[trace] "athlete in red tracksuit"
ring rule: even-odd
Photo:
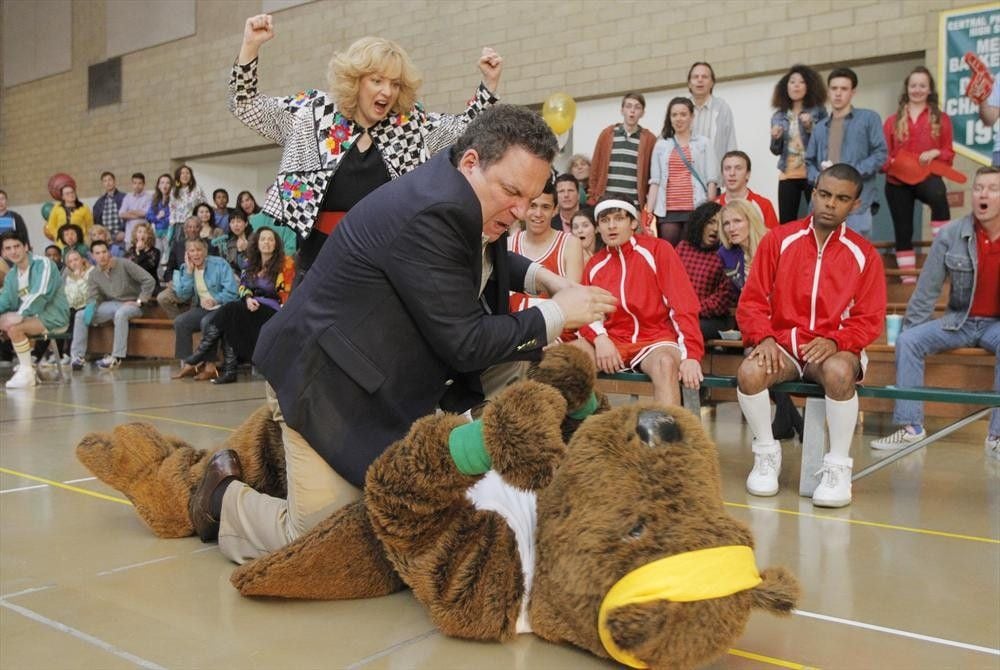
[[[635,236],[636,212],[632,205],[623,201],[609,200],[600,202],[594,212],[599,229],[607,247],[594,255],[584,269],[582,284],[605,288],[619,300],[619,307],[602,322],[598,321],[581,328],[578,335],[591,346],[582,345],[594,353],[599,368],[608,373],[628,368],[639,369],[652,378],[655,400],[669,404],[680,404],[679,379],[692,388],[696,388],[702,377],[700,363],[705,351],[698,318],[700,304],[682,263],[671,245],[655,237]]]
[[[746,482],[750,494],[766,496],[777,494],[781,451],[771,432],[768,388],[778,382],[804,378],[821,384],[826,392],[826,412],[830,433],[830,452],[825,456],[820,482],[812,498],[815,505],[838,508],[851,503],[850,480],[852,464],[849,454],[858,412],[855,384],[862,377],[866,359],[863,349],[881,334],[886,312],[886,288],[882,258],[866,239],[847,227],[844,220],[857,204],[862,182],[858,172],[845,164],[834,165],[821,174],[813,195],[813,215],[770,231],[760,243],[735,315],[745,344],[755,347],[738,371],[738,399],[753,433],[754,467]]]

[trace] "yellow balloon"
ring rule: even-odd
[[[574,98],[563,92],[557,92],[549,96],[542,105],[542,117],[553,132],[558,136],[572,128],[576,113],[576,104]]]

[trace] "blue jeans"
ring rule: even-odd
[[[922,386],[924,381],[925,357],[930,354],[961,347],[981,347],[999,356],[995,371],[993,390],[1000,392],[1000,319],[969,317],[957,331],[943,330],[940,320],[932,320],[902,331],[896,342],[896,385],[901,388]],[[894,422],[899,425],[923,425],[924,410],[922,401],[899,400],[895,402]],[[989,432],[990,436],[1000,436],[1000,409],[994,409],[991,413]]]
[[[872,231],[872,221],[871,206],[861,211],[848,215],[846,221],[847,227],[866,238],[870,238]]]
[[[96,325],[110,320],[114,321],[114,334],[112,355],[118,358],[126,358],[129,332],[129,320],[142,316],[142,309],[133,302],[112,301],[100,302],[96,307],[91,325]],[[71,356],[83,360],[87,352],[89,337],[89,328],[84,322],[85,311],[81,309],[76,312],[74,319],[73,334],[71,349]]]
[[[193,333],[199,331],[204,331],[206,326],[217,316],[218,310],[209,311],[202,308],[193,306],[191,309],[178,315],[174,320],[175,340],[175,358],[182,359],[191,356],[193,351]],[[214,347],[207,354],[206,360],[214,361],[218,350]]]

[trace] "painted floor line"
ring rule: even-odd
[[[438,630],[435,628],[408,639],[399,642],[355,662],[345,667],[344,670],[357,670],[371,662],[393,653],[405,647],[423,640],[438,634]]]
[[[76,409],[82,409],[94,414],[114,414],[150,420],[163,421],[230,432],[234,432],[235,428],[200,422],[196,422],[151,414],[144,413],[146,409],[162,409],[167,408],[172,409],[189,406],[199,406],[207,403],[190,403],[181,405],[157,406],[146,408],[136,408],[141,411],[107,409],[84,405],[39,399],[35,398],[35,402],[54,405]],[[40,419],[23,419],[37,422],[45,419],[54,418],[78,417],[82,414],[73,414],[71,415],[62,415],[55,417],[44,417]],[[238,402],[246,402],[254,399],[248,399],[217,401],[208,401],[215,404]],[[12,421],[8,420],[3,423]]]
[[[27,608],[0,599],[0,606],[7,608],[27,618],[74,637],[99,648],[115,656],[147,670],[167,670],[164,667],[119,648],[101,639],[60,622],[56,621]]]
[[[731,655],[768,664],[793,670],[816,670],[815,668],[786,660],[737,649],[730,649],[726,652]]]
[[[134,569],[135,568],[142,567],[159,563],[175,559],[178,556],[172,555],[127,565],[112,569],[103,571],[96,573],[97,576],[106,576]]]
[[[10,493],[39,489],[48,488],[48,484],[40,484],[34,485],[20,487],[9,489],[0,490],[0,495]]]
[[[0,467],[0,472],[34,481],[38,481],[51,486],[101,499],[128,505],[132,505],[132,503],[124,498],[120,498],[70,485],[2,467]]]
[[[890,530],[894,530],[934,536],[1000,545],[1000,540],[992,538],[962,534],[876,522],[818,514],[809,513],[777,508],[758,506],[724,501],[724,505],[737,508],[768,512],[858,525]]]
[[[210,546],[204,547],[194,550],[189,553],[193,554],[197,554],[212,551],[218,549],[217,545],[212,545]]]
[[[755,506],[740,503],[724,502],[725,506],[747,509],[847,523],[884,529],[979,542],[990,544],[1000,544],[1000,540],[990,538],[975,536],[903,526],[823,515],[813,514],[783,509]],[[77,487],[71,485],[16,471],[0,466],[0,472],[16,476],[87,495],[115,502],[131,505],[128,500]],[[236,429],[223,429],[231,432]]]
[[[10,489],[0,490],[0,495],[10,493],[30,490],[46,488],[50,485],[47,484],[40,484],[14,488]],[[71,484],[89,481],[93,481],[97,479],[96,477],[86,477],[84,478],[66,480],[61,483],[66,484]]]
[[[1000,656],[1000,649],[993,648],[970,644],[922,634],[846,619],[795,609],[793,613],[800,616],[874,631],[962,649],[996,656]]]
[[[0,595],[0,601],[25,595],[32,593],[43,591],[53,588],[56,585],[47,585],[43,586],[30,588],[20,591],[8,594]]]

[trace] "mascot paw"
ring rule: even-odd
[[[569,345],[559,345],[546,350],[540,363],[529,370],[528,378],[556,388],[563,396],[567,403],[568,412],[572,413],[578,410],[588,402],[596,381],[596,368],[590,356],[579,348]]]
[[[534,381],[522,381],[503,390],[487,406],[482,416],[483,438],[494,468],[510,485],[526,490],[540,489],[548,484],[556,466],[565,452],[560,426],[566,413],[566,402],[561,394],[551,386]]]
[[[134,505],[138,515],[157,536],[166,538],[185,537],[194,533],[187,509],[192,486],[202,474],[206,451],[197,451],[178,439],[163,435],[150,425],[141,423],[131,423],[116,427],[111,434],[92,433],[85,436],[77,446],[76,453],[79,461],[100,480],[124,494]]]

